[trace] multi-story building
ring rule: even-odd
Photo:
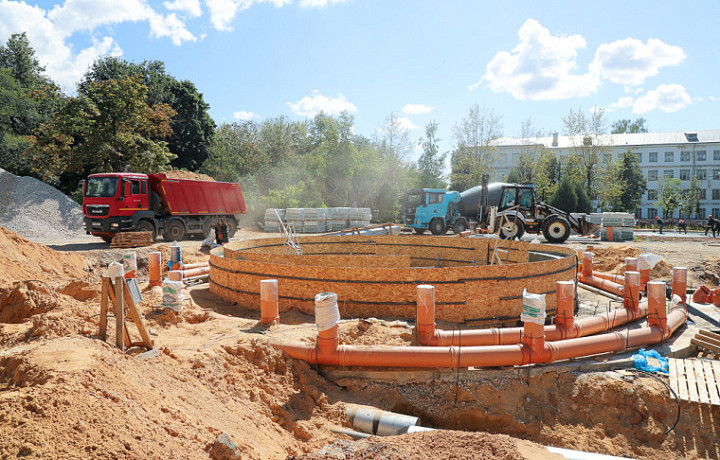
[[[681,217],[703,219],[711,214],[716,218],[720,218],[720,129],[711,131],[647,133],[602,135],[594,137],[576,138],[554,134],[550,137],[528,138],[502,138],[493,143],[496,147],[493,180],[505,180],[512,168],[517,166],[521,153],[525,152],[537,156],[543,148],[554,150],[563,165],[569,155],[578,148],[597,148],[601,159],[617,158],[629,148],[638,158],[642,172],[647,180],[647,190],[643,195],[640,206],[635,213],[637,218],[652,219],[661,212],[656,204],[660,185],[665,178],[680,178],[680,188],[684,190],[688,188],[692,177],[696,177],[701,188],[699,210],[694,216],[681,216],[677,209],[672,217],[677,218]]]

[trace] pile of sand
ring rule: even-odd
[[[168,178],[175,179],[200,180],[198,181],[215,181],[215,179],[210,176],[203,174],[189,171],[179,170],[170,170],[168,171],[164,171],[164,173]]]
[[[630,257],[636,258],[643,252],[639,249],[626,246],[618,245],[604,248],[588,246],[586,250],[595,254],[593,260],[593,270],[609,273],[621,274],[624,273],[624,268],[625,258]],[[651,271],[651,278],[660,278],[670,276],[671,272],[672,266],[661,259]]]

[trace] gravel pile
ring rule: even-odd
[[[37,240],[66,240],[84,236],[82,207],[57,189],[34,178],[26,176],[16,176],[0,168],[0,225],[19,234],[25,238]]]

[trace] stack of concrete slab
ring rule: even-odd
[[[352,227],[363,227],[369,225],[371,220],[371,208],[333,207],[335,208],[298,208],[276,209],[267,209],[265,213],[265,232],[275,232],[279,231],[277,216],[275,210],[285,222],[293,225],[296,233],[319,233],[340,231]]]
[[[602,215],[602,227],[600,233],[601,239],[604,241],[629,241],[633,240],[633,227],[635,223],[634,215],[629,213],[611,212],[604,212]]]
[[[286,212],[286,209],[281,209],[269,208],[265,210],[264,220],[265,232],[280,232],[278,216],[284,221]]]

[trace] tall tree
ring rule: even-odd
[[[695,215],[699,214],[701,193],[701,184],[697,177],[693,176],[690,182],[688,189],[681,191],[680,208],[683,217],[689,218]]]
[[[111,80],[90,84],[78,97],[70,98],[63,108],[55,114],[51,122],[43,125],[35,131],[31,146],[27,151],[35,171],[48,181],[59,184],[66,193],[74,191],[78,180],[88,174],[97,172],[120,171],[127,167],[136,171],[155,172],[164,169],[174,156],[170,153],[164,140],[171,134],[170,121],[175,112],[164,103],[150,106],[146,103],[147,89],[137,77],[123,77],[117,80]]]
[[[613,173],[610,179],[617,191],[614,196],[612,202],[612,206],[614,210],[620,210],[626,212],[634,212],[640,204],[642,197],[646,190],[646,180],[642,173],[639,162],[635,154],[629,149],[620,156],[613,168]]]
[[[571,144],[570,154],[568,160],[567,171],[575,181],[582,181],[591,198],[598,197],[600,190],[596,181],[602,170],[604,156],[610,152],[609,148],[602,143],[602,136],[605,132],[605,122],[602,109],[592,110],[588,116],[581,108],[571,109],[563,119],[565,133],[569,136]],[[609,164],[606,160],[603,164]]]
[[[423,148],[423,152],[419,158],[417,164],[419,175],[418,183],[421,187],[430,188],[439,188],[444,189],[447,185],[443,177],[443,173],[446,155],[439,153],[439,149],[437,135],[438,125],[434,120],[425,125],[425,138],[420,140]]]
[[[138,65],[114,56],[106,56],[95,61],[91,67],[85,74],[83,81],[79,84],[79,92],[83,92],[91,83],[117,79],[124,76],[140,76],[143,84],[148,88],[147,101],[149,105],[167,104],[177,113],[171,122],[172,134],[167,140],[169,150],[177,156],[172,162],[172,167],[196,170],[208,158],[208,151],[216,125],[208,113],[209,107],[193,83],[186,80],[180,81],[166,72],[164,63],[160,61],[145,61]]]
[[[658,191],[658,199],[654,204],[660,209],[662,209],[662,215],[664,218],[671,217],[680,205],[682,197],[680,189],[680,179],[676,178],[665,178],[660,184]]]
[[[550,199],[550,204],[567,212],[574,212],[577,210],[578,202],[577,196],[575,192],[575,186],[569,177],[565,176],[560,182],[557,188]]]
[[[475,104],[470,107],[467,115],[454,129],[455,147],[451,156],[451,189],[462,191],[480,184],[483,176],[492,172],[492,167],[495,162],[495,153],[497,149],[492,143],[502,136],[503,127],[499,116],[495,115],[493,111]]]
[[[611,128],[611,134],[636,133],[647,133],[648,129],[644,118],[640,117],[633,121],[630,119],[624,119],[618,120],[612,123]]]
[[[537,162],[535,163],[533,171],[533,182],[537,189],[540,200],[544,201],[548,201],[554,193],[561,176],[561,163],[556,153],[550,149],[541,147]]]

